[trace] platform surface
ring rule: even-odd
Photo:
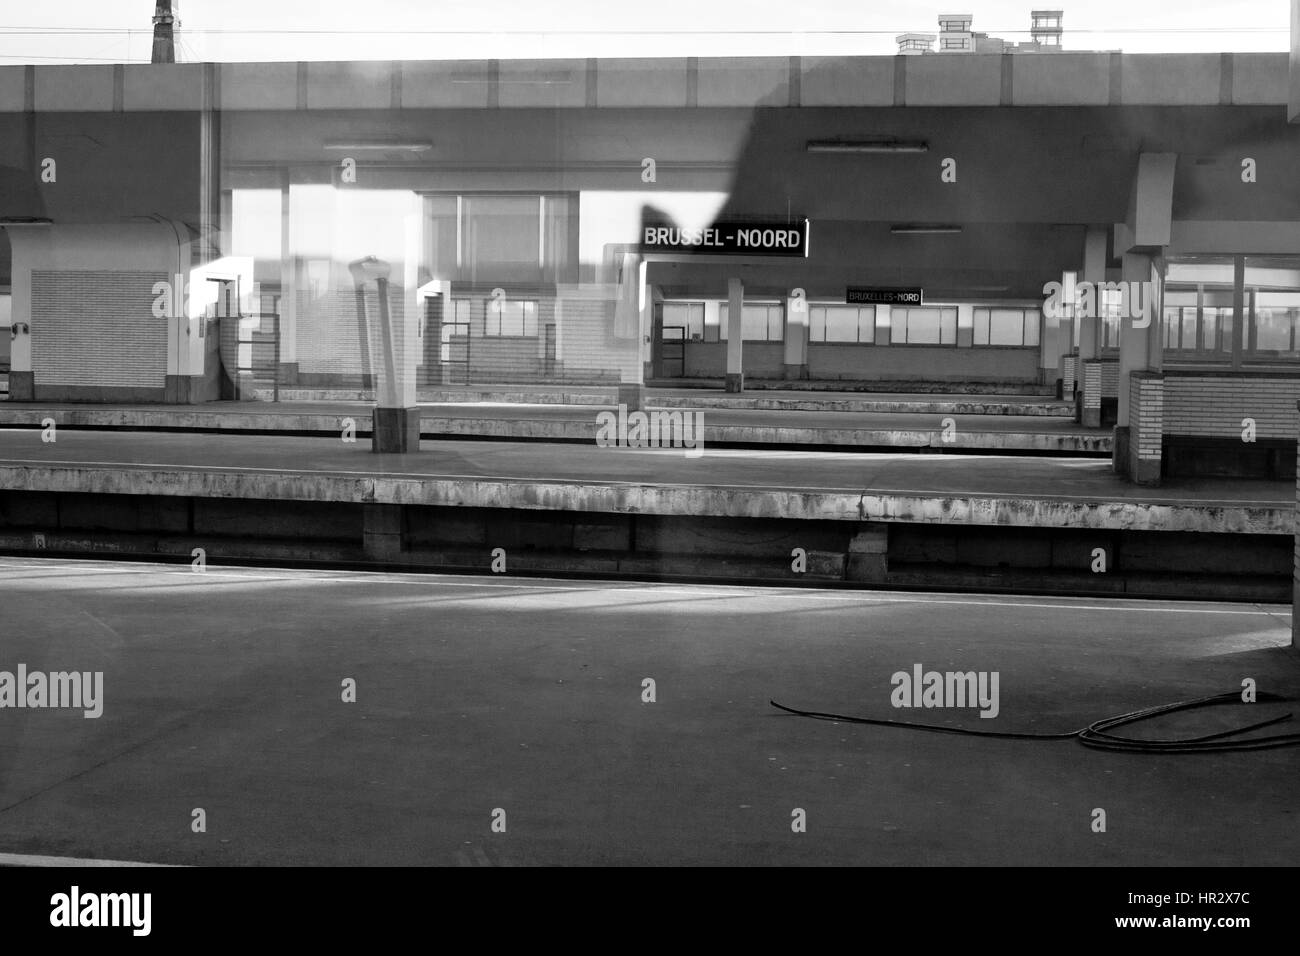
[[[1243,674],[1284,693],[1300,681],[1287,608],[1189,602],[997,597],[228,568],[0,558],[6,665],[103,673],[103,715],[29,709],[0,711],[0,853],[198,865],[462,865],[614,864],[1239,866],[1293,864],[1300,849],[1293,813],[1300,795],[1295,748],[1211,756],[1146,756],[1092,751],[1075,742],[983,739],[803,719],[780,713],[767,703],[986,731],[1061,732],[1134,709],[1240,689]],[[999,716],[983,720],[976,709],[902,710],[890,707],[892,673],[924,668],[999,673]],[[1210,734],[1295,710],[1295,703],[1260,703],[1179,714],[1131,732],[1164,738]],[[205,808],[207,833],[190,833],[191,809]],[[356,703],[341,702],[341,680],[356,680]],[[806,833],[790,830],[795,807],[806,811]],[[1107,813],[1107,833],[1092,832],[1095,807]],[[492,812],[505,810],[506,833],[491,832]],[[655,680],[655,703],[642,701],[644,679]]]
[[[1109,455],[1112,443],[1111,429],[1089,429],[1064,416],[1006,414],[965,414],[930,411],[833,410],[817,407],[805,408],[716,407],[686,403],[670,406],[651,403],[648,410],[678,415],[697,414],[707,442],[744,445],[859,447],[900,447],[1092,455]],[[373,403],[358,401],[321,402],[225,402],[196,405],[116,405],[0,402],[0,426],[36,427],[47,419],[64,428],[125,428],[143,430],[246,431],[327,434],[337,432],[348,418],[361,433],[371,430]],[[616,407],[609,404],[571,404],[469,400],[421,404],[422,434],[428,437],[462,436],[512,440],[559,441],[595,441],[600,428],[599,415]]]
[[[366,438],[348,444],[339,438],[137,432],[58,432],[55,443],[43,443],[40,429],[0,429],[0,488],[13,490],[174,495],[493,507],[652,514],[1158,530],[1290,534],[1294,532],[1295,488],[1291,482],[1208,479],[1175,481],[1158,488],[1142,488],[1113,475],[1109,461],[1093,459],[901,453],[884,454],[704,448],[701,457],[689,458],[682,449],[638,449],[540,443],[424,440],[421,452],[402,455],[374,455]]]

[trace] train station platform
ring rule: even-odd
[[[777,388],[778,382],[740,394],[728,393],[715,383],[709,387],[648,387],[645,392],[650,405],[661,408],[744,409],[782,411],[820,411],[1073,417],[1074,402],[1037,394],[974,393],[961,391],[872,391],[853,389],[853,383],[842,383],[840,388]],[[447,385],[417,389],[420,403],[485,403],[585,405],[615,405],[619,387],[612,385],[488,385]],[[278,401],[374,401],[372,390],[281,387]],[[252,393],[262,402],[277,400],[273,388],[259,387]]]
[[[483,570],[499,549],[513,571],[820,582],[871,585],[1215,597],[1284,601],[1290,599],[1295,501],[1291,482],[1186,479],[1153,490],[1131,485],[1112,473],[1109,461],[1041,457],[711,449],[692,459],[681,449],[637,449],[498,441],[425,440],[421,453],[377,456],[367,440],[292,436],[60,431],[56,442],[43,443],[40,429],[0,429],[0,551],[189,556],[195,548],[234,558]]]
[[[897,448],[1102,456],[1111,454],[1112,431],[1083,427],[1067,416],[1046,414],[1055,406],[1038,402],[1000,400],[989,403],[895,397],[886,400],[748,399],[651,393],[648,409],[699,414],[706,443],[717,445],[877,449]],[[36,427],[49,418],[62,429],[116,429],[337,436],[348,419],[362,436],[371,432],[373,401],[352,400],[208,403],[201,405],[117,405],[50,403],[0,403],[0,427]],[[447,392],[456,399],[421,404],[421,434],[429,439],[462,438],[591,443],[598,437],[600,412],[615,410],[614,396],[594,392]]]

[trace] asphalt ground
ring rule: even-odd
[[[87,720],[79,710],[0,708],[0,853],[180,864],[871,864],[1290,865],[1300,850],[1300,750],[1157,756],[1093,751],[1072,740],[1000,740],[812,720],[783,714],[768,704],[1005,732],[1067,732],[1114,713],[1241,688],[1244,678],[1291,700],[1177,714],[1133,730],[1134,735],[1191,737],[1290,712],[1300,689],[1300,654],[1290,647],[1290,614],[1275,606],[845,592],[209,567],[203,574],[186,567],[0,558],[0,670],[103,672],[102,717]],[[997,718],[968,707],[909,709],[891,707],[892,675],[916,666],[1000,675]],[[193,811],[205,811],[206,832],[192,832]],[[342,701],[345,679],[356,681],[356,702]],[[807,831],[791,828],[801,809]]]

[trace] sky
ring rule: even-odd
[[[179,61],[422,59],[752,55],[888,55],[896,52],[895,35],[905,32],[937,32],[938,13],[972,13],[974,30],[1014,41],[1028,40],[1029,10],[1050,5],[1042,0],[959,0],[941,5],[903,0],[520,0],[180,0]],[[1139,52],[1286,51],[1290,46],[1289,0],[1054,0],[1053,6],[1064,10],[1064,49]],[[0,63],[149,62],[154,0],[9,0],[0,14]]]

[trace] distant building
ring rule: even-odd
[[[899,45],[899,54],[914,55],[933,52],[933,44],[936,38],[934,34],[908,33],[897,36],[896,40]]]
[[[909,55],[933,53],[986,53],[997,54],[1058,52],[1062,50],[1063,25],[1063,10],[1033,10],[1031,14],[1030,40],[1018,43],[972,31],[973,15],[968,13],[939,14],[940,34],[905,33],[896,37],[900,54]],[[938,50],[932,47],[937,38]]]

